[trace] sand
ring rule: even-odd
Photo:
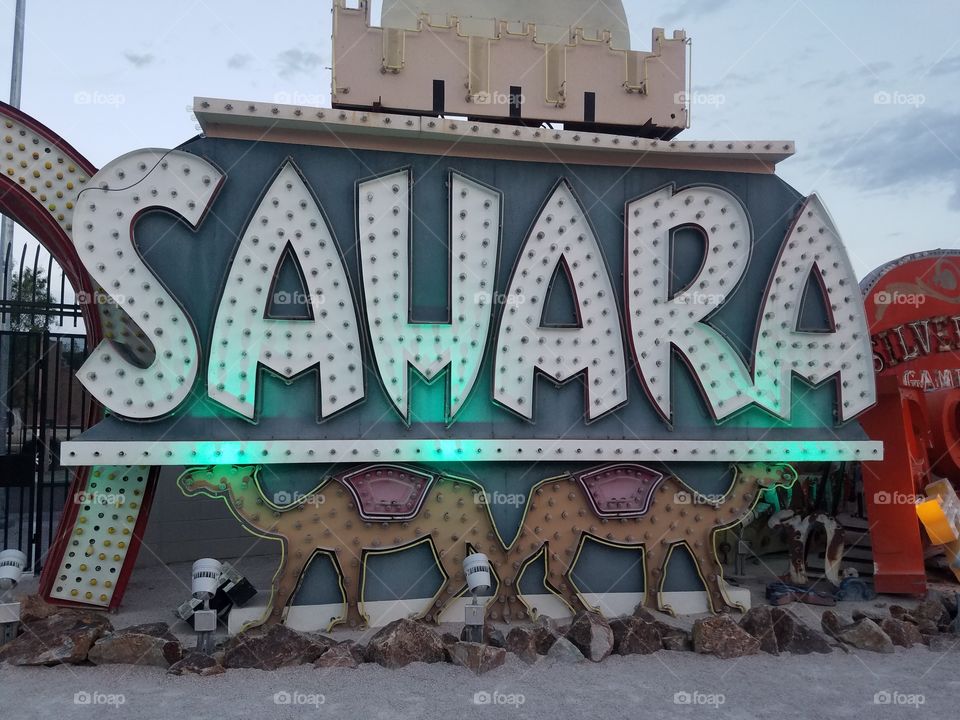
[[[506,665],[480,678],[454,666],[415,664],[394,672],[369,664],[356,669],[320,670],[307,666],[276,671],[230,670],[224,675],[207,679],[167,676],[163,670],[122,666],[106,667],[0,668],[0,717],[52,720],[95,717],[152,718],[293,718],[318,717],[427,720],[433,718],[659,718],[712,717],[724,718],[901,717],[955,717],[960,688],[954,669],[960,653],[937,654],[921,647],[886,655],[835,652],[828,656],[755,656],[730,662],[688,653],[661,652],[651,656],[612,657],[600,664],[559,665],[543,658],[533,667],[511,658]],[[121,706],[76,704],[75,693],[99,694],[97,702],[124,701]],[[489,698],[503,704],[475,704]],[[276,704],[288,699],[301,704]],[[876,704],[886,699],[901,704]]]
[[[662,652],[649,656],[612,657],[599,664],[560,665],[543,657],[531,667],[511,656],[506,665],[480,678],[454,666],[415,664],[396,672],[367,664],[355,670],[300,667],[276,671],[232,670],[213,678],[171,677],[163,669],[125,666],[30,668],[0,667],[0,717],[4,720],[98,718],[309,718],[427,720],[434,718],[650,718],[665,719],[695,717],[739,718],[956,717],[960,688],[956,667],[960,654],[960,639],[947,653],[935,653],[924,647],[901,649],[890,655],[835,650],[831,655],[779,656],[760,655],[729,662],[690,653]],[[116,627],[166,619],[187,645],[193,642],[189,626],[173,622],[172,608],[188,597],[189,564],[139,569],[134,576],[122,610],[111,619]],[[269,560],[260,558],[243,562],[240,567],[262,589],[268,586],[273,567]],[[866,603],[842,603],[837,609],[848,615],[857,607],[878,611],[893,602],[912,604],[903,598],[885,597]],[[820,608],[794,605],[794,611],[812,626],[818,626]],[[36,580],[26,577],[19,591],[33,592]],[[362,639],[359,633],[340,631],[334,637]],[[751,588],[759,603],[762,584]],[[677,624],[689,625],[693,618],[682,618]]]

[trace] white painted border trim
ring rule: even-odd
[[[343,605],[328,604],[291,606],[285,624],[292,629],[304,632],[325,632],[330,618],[344,613]],[[364,603],[364,610],[369,614],[371,627],[380,627],[398,619],[416,616],[430,603],[430,599],[409,599],[401,601],[377,601]],[[600,607],[602,613],[609,618],[630,614],[643,599],[643,593],[584,593],[584,599],[592,605]],[[679,615],[697,615],[709,612],[707,596],[703,591],[662,592],[663,602],[671,607]],[[542,615],[558,619],[569,617],[571,612],[560,599],[551,594],[525,595],[525,600]],[[237,633],[246,624],[260,619],[265,613],[265,607],[248,607],[231,609],[228,619],[228,630],[231,635]],[[462,624],[469,598],[461,597],[453,601],[442,614],[441,622]],[[749,589],[726,585],[725,590],[730,600],[749,609],[751,602]]]
[[[127,441],[105,442],[83,438],[62,444],[61,464],[65,466],[128,465],[132,464],[157,465],[272,464],[350,462],[503,462],[514,461],[547,462],[667,461],[674,462],[743,462],[760,461],[793,462],[875,461],[884,459],[882,441],[816,441],[799,439],[790,441],[624,440],[563,439],[557,440],[454,439],[442,440],[362,440],[182,441]]]
[[[795,143],[791,141],[660,140],[593,132],[532,128],[488,122],[356,110],[336,109],[200,97],[195,97],[193,111],[205,133],[217,137],[219,127],[253,126],[333,134],[375,133],[384,136],[454,141],[472,138],[478,141],[503,145],[599,150],[646,157],[680,156],[689,158],[704,157],[749,160],[775,164],[795,155]]]

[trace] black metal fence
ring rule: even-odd
[[[0,480],[0,548],[18,548],[28,554],[28,568],[38,573],[52,541],[62,512],[67,502],[71,477],[69,469],[59,466],[59,444],[84,431],[91,400],[75,376],[88,351],[81,312],[75,293],[54,260],[39,248],[25,245],[15,253],[10,247],[0,267],[2,271],[0,302]]]

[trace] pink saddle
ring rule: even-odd
[[[655,490],[664,479],[664,475],[640,465],[626,463],[606,466],[575,476],[584,489],[596,514],[600,517],[638,517],[647,513]]]
[[[404,521],[412,519],[418,514],[432,484],[436,476],[405,468],[388,465],[370,465],[338,477],[339,481],[349,489],[356,501],[359,513],[363,519],[378,521]]]

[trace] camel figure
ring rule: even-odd
[[[444,574],[444,582],[423,617],[436,623],[446,605],[466,588],[461,561],[472,551],[487,553],[494,567],[502,566],[504,554],[486,504],[481,500],[482,488],[469,481],[432,476],[412,470],[387,466],[367,466],[358,472],[340,475],[301,497],[279,492],[271,503],[260,489],[257,466],[221,466],[189,469],[177,481],[183,493],[189,497],[200,495],[222,499],[246,530],[255,535],[281,542],[282,560],[273,582],[272,595],[263,618],[247,627],[281,622],[311,560],[319,553],[328,553],[340,578],[341,589],[346,601],[346,617],[331,617],[328,629],[345,621],[351,628],[365,626],[369,620],[363,611],[361,593],[365,555],[428,542]]]
[[[826,580],[838,588],[841,581],[840,574],[844,550],[844,529],[833,516],[820,512],[812,512],[806,515],[787,509],[777,513],[768,520],[769,529],[782,529],[787,537],[790,559],[789,577],[792,584],[805,585],[810,581],[807,574],[807,558],[811,533],[818,525],[822,528],[826,538],[825,554],[824,559]]]
[[[258,466],[195,468],[183,473],[178,482],[183,494],[223,499],[248,533],[281,542],[282,556],[265,616],[256,624],[281,622],[310,562],[318,554],[327,553],[334,564],[346,602],[346,617],[331,617],[329,627],[344,622],[355,628],[368,624],[361,602],[362,577],[366,553],[397,550],[428,541],[445,579],[422,618],[437,622],[444,608],[464,590],[463,557],[473,551],[486,553],[499,583],[495,595],[488,603],[491,618],[507,620],[535,614],[515,589],[525,567],[545,551],[548,589],[559,596],[573,611],[590,610],[569,576],[587,537],[612,546],[644,549],[645,605],[668,611],[659,600],[669,553],[682,544],[691,551],[708,592],[711,609],[716,613],[732,607],[722,591],[722,569],[715,555],[714,534],[739,523],[756,505],[760,488],[777,484],[792,485],[797,474],[789,465],[735,465],[733,485],[725,497],[717,499],[702,496],[675,477],[665,477],[638,465],[613,465],[577,475],[545,480],[534,487],[514,542],[505,550],[489,511],[482,488],[471,481],[431,476],[406,468],[371,466],[328,480],[306,495],[294,497],[279,492],[272,503],[264,495],[257,480]],[[630,488],[633,495],[611,498],[591,484],[594,479],[602,485],[612,476],[615,489]]]
[[[629,464],[604,467],[588,473],[546,480],[534,487],[518,533],[508,550],[498,599],[508,615],[513,607],[532,617],[537,613],[517,594],[517,584],[525,568],[544,552],[547,589],[562,599],[573,612],[596,609],[587,604],[571,579],[571,571],[587,538],[615,547],[634,548],[643,547],[645,606],[672,613],[672,609],[661,602],[661,591],[669,558],[675,547],[686,546],[694,559],[705,586],[711,610],[716,613],[734,608],[723,591],[722,567],[715,553],[715,534],[740,522],[756,505],[762,487],[794,484],[798,473],[787,464],[736,464],[732,486],[722,498],[707,498],[688,487],[676,477],[664,477],[641,466]],[[609,488],[629,491],[618,496],[604,495],[603,483]],[[600,488],[590,494],[595,485],[589,484],[596,478]],[[601,508],[597,499],[607,501]]]

